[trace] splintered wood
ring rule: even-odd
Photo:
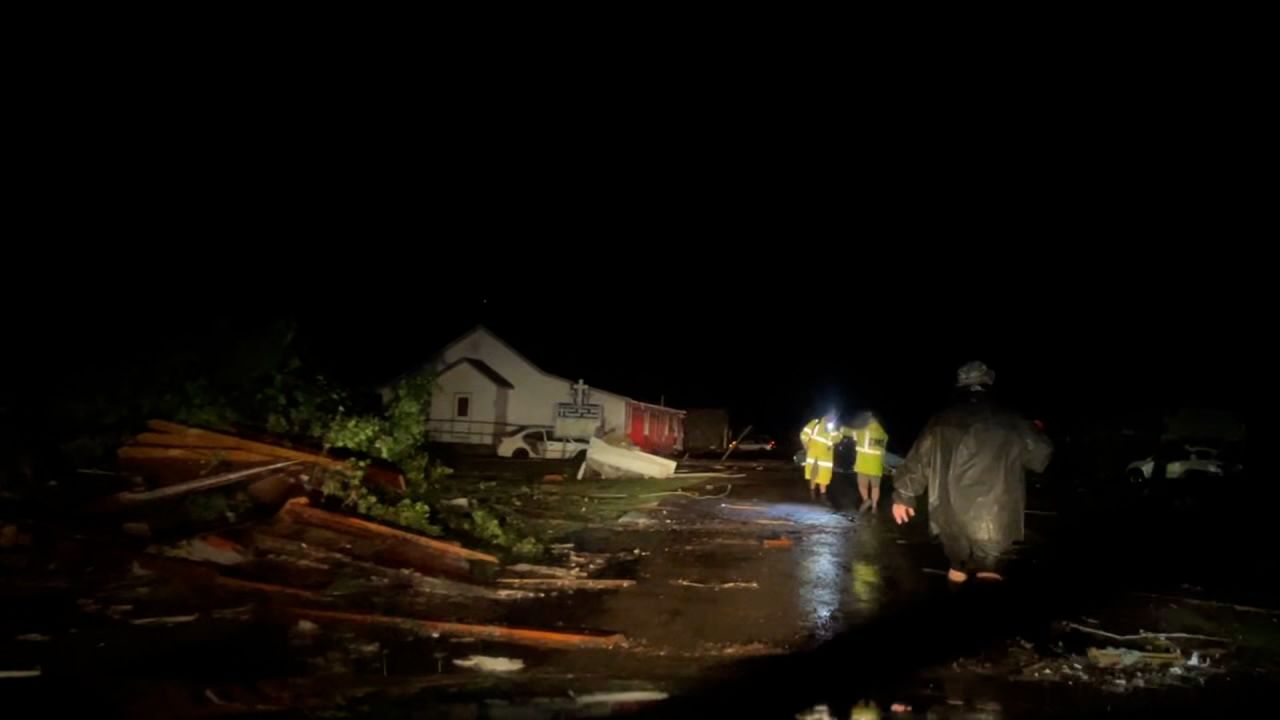
[[[413,630],[441,636],[482,639],[538,647],[560,649],[609,649],[625,643],[626,639],[622,634],[591,635],[485,625],[479,625],[418,619],[413,618],[294,608],[289,611],[297,617],[317,621],[328,621],[381,626]]]
[[[497,584],[529,590],[603,590],[628,588],[635,585],[637,581],[625,579],[592,579],[588,578],[572,579],[537,578],[505,578],[497,580]]]
[[[280,460],[290,460],[329,469],[349,469],[346,461],[321,454],[243,438],[233,435],[183,425],[162,420],[150,420],[147,424],[152,431],[139,434],[133,443],[118,450],[118,457],[124,460],[153,461],[184,461],[240,463],[262,463]],[[371,466],[366,472],[364,480],[395,492],[405,492],[404,477],[397,472]]]
[[[401,541],[429,549],[434,552],[467,560],[498,563],[498,558],[494,556],[393,528],[380,524],[311,507],[305,498],[297,498],[288,502],[280,511],[280,516],[294,522],[367,538]]]

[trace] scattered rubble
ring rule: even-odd
[[[231,541],[216,535],[205,536],[186,540],[170,546],[158,546],[147,549],[150,552],[168,557],[181,558],[195,561],[210,562],[221,565],[230,566],[241,564],[247,560],[244,549]]]
[[[493,640],[528,646],[564,649],[569,648],[612,648],[624,643],[626,639],[622,634],[601,634],[591,635],[495,626],[436,621],[413,618],[301,609],[295,608],[290,611],[296,616],[307,619],[358,624],[378,625],[424,632],[430,635]]]
[[[456,659],[452,661],[454,665],[483,672],[504,673],[522,670],[525,666],[524,660],[514,658],[482,656],[473,655],[466,658]]]
[[[500,578],[496,582],[501,585],[530,590],[611,590],[629,588],[636,584],[636,580],[624,579],[558,578]]]
[[[605,704],[622,704],[654,702],[664,700],[669,697],[668,693],[659,691],[623,691],[619,692],[612,692],[594,693],[575,696],[576,703],[580,705]]]
[[[458,545],[436,540],[381,524],[312,507],[306,498],[296,498],[285,505],[280,514],[285,519],[302,524],[370,538],[402,542],[424,548],[436,553],[470,561],[478,561],[498,564],[498,558],[489,554],[466,549]]]
[[[641,451],[609,444],[597,438],[592,438],[587,451],[586,459],[582,466],[579,474],[581,478],[587,469],[606,479],[637,477],[663,479],[671,477],[675,473],[677,462]]]
[[[1156,666],[1168,666],[1181,663],[1183,659],[1181,653],[1145,652],[1130,649],[1110,648],[1101,649],[1097,648],[1088,648],[1087,655],[1089,660],[1100,667],[1129,667],[1140,664]]]
[[[759,584],[753,581],[747,582],[702,583],[680,579],[671,581],[671,584],[681,586],[712,589],[714,590],[735,589],[759,589]]]

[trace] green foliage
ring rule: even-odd
[[[504,523],[492,510],[477,509],[467,514],[456,516],[443,516],[447,524],[453,529],[466,533],[487,544],[508,549],[516,556],[529,559],[540,557],[544,551],[543,546],[536,540],[520,530],[510,518]]]
[[[446,468],[432,464],[424,449],[428,434],[427,427],[433,381],[431,376],[424,374],[405,379],[394,386],[381,414],[350,415],[341,413],[331,420],[323,437],[327,446],[349,449],[368,456],[388,461],[400,468],[411,485],[429,484],[448,472]],[[422,494],[410,488],[410,496]]]
[[[237,515],[246,511],[252,506],[252,501],[243,493],[210,492],[189,496],[184,502],[184,509],[190,519],[195,522],[203,524],[218,521],[229,521],[234,522]]]

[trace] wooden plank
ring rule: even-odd
[[[306,498],[296,498],[287,503],[280,511],[281,517],[290,521],[368,538],[393,540],[410,543],[443,554],[470,560],[498,563],[498,558],[493,556],[376,523],[311,507]]]
[[[274,457],[297,460],[334,468],[345,468],[346,462],[314,453],[305,452],[241,438],[231,435],[195,428],[160,420],[151,420],[146,424],[151,428],[168,434],[174,438],[185,438],[184,446],[232,448]],[[153,439],[157,434],[143,433]],[[176,439],[164,442],[180,442]]]
[[[478,625],[389,616],[294,608],[289,611],[297,617],[314,620],[342,622],[418,630],[449,637],[475,638],[538,647],[564,649],[609,649],[625,642],[626,638],[622,634],[590,635],[486,625]]]
[[[366,576],[380,578],[386,581],[389,587],[408,585],[421,592],[452,596],[504,601],[537,598],[536,593],[512,589],[500,589],[483,585],[426,575],[411,569],[392,569],[355,558],[343,552],[332,551],[296,540],[273,535],[260,528],[253,532],[253,545],[255,550],[286,558],[302,559],[306,561],[320,562],[359,572]]]
[[[355,536],[349,532],[340,532],[289,521],[281,518],[268,529],[272,534],[302,542],[310,546],[319,547],[388,568],[406,568],[418,571],[428,576],[444,576],[466,581],[472,580],[471,562],[460,557],[442,554],[415,544],[390,540]]]
[[[228,472],[143,492],[123,492],[110,497],[107,502],[126,505],[153,501],[165,498],[190,494],[242,482],[262,473],[294,464],[298,461],[288,460],[268,465]]]
[[[529,590],[598,590],[621,589],[634,586],[637,581],[626,579],[598,579],[584,578],[566,579],[544,578],[504,578],[496,580],[498,584]]]
[[[116,452],[119,459],[156,460],[190,460],[207,462],[218,461],[237,463],[268,463],[282,459],[274,456],[234,449],[158,447],[150,447],[129,445],[121,448]]]
[[[139,442],[150,445],[163,446],[181,445],[188,448],[194,447],[215,448],[254,453],[274,458],[290,459],[336,469],[345,469],[349,466],[345,461],[310,452],[302,451],[262,442],[249,440],[232,435],[196,428],[161,420],[151,420],[146,424],[157,432],[138,435]],[[406,490],[405,480],[402,474],[374,466],[367,469],[365,480],[391,491],[402,493]]]
[[[257,592],[276,595],[283,595],[310,600],[320,600],[325,599],[318,594],[310,591],[290,587],[244,580],[218,575],[214,581],[216,586],[234,590]]]

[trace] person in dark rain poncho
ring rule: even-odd
[[[915,513],[916,498],[927,490],[930,527],[940,537],[951,566],[948,577],[952,582],[964,582],[971,571],[983,580],[1000,580],[1000,559],[1014,542],[1022,539],[1025,502],[1025,470],[1044,471],[1052,453],[1052,443],[1027,420],[993,403],[988,395],[995,375],[984,363],[972,362],[959,369],[957,384],[964,396],[957,404],[933,417],[909,452],[895,479],[893,514],[898,525],[907,522]]]

